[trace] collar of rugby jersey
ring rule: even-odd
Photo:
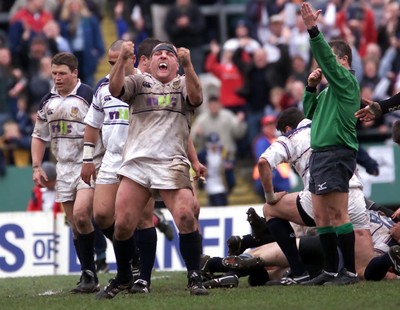
[[[82,83],[81,82],[79,78],[77,81],[77,83],[74,88],[67,96],[71,95],[75,95],[77,93],[77,89],[79,88]],[[51,93],[54,94],[58,95],[58,96],[62,97],[64,96],[60,95],[58,91],[54,85],[51,90]]]
[[[303,127],[311,123],[311,120],[310,120],[306,118],[305,118],[297,125],[296,129],[297,128]]]

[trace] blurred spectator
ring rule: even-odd
[[[145,21],[142,14],[142,8],[140,4],[135,4],[132,8],[131,14],[127,17],[125,17],[125,12],[127,9],[127,4],[122,1],[118,1],[114,8],[114,18],[116,23],[117,33],[118,38],[125,40],[130,40],[134,42],[137,47],[145,38],[149,37],[149,33],[146,27]]]
[[[299,9],[295,16],[295,25],[291,32],[291,37],[288,42],[289,50],[289,54],[292,59],[296,56],[300,56],[304,61],[307,68],[310,63],[310,52],[309,35],[306,27],[303,21]]]
[[[280,50],[277,45],[285,45],[287,46],[289,42],[292,38],[290,29],[285,25],[284,20],[282,15],[274,15],[269,19],[268,30],[263,38],[260,38],[264,48],[266,49],[269,56],[269,62],[276,62],[281,57]]]
[[[269,101],[272,105],[267,105],[264,110],[264,114],[267,115],[277,115],[285,108],[281,105],[284,103],[286,93],[284,88],[280,86],[275,86],[270,90],[269,95]]]
[[[31,198],[28,203],[27,210],[32,212],[37,211],[49,212],[53,212],[54,218],[58,212],[63,212],[61,204],[55,201],[56,197],[56,189],[55,191],[57,173],[55,164],[51,162],[43,162],[41,167],[46,174],[47,178],[47,182],[46,180],[41,181],[45,184],[45,187],[40,187],[36,184],[32,190]]]
[[[240,112],[236,115],[232,112],[222,107],[218,97],[210,96],[208,99],[208,110],[198,115],[195,119],[192,126],[191,133],[196,149],[203,149],[205,146],[207,137],[213,132],[218,133],[222,146],[227,150],[226,160],[234,162],[236,158],[237,148],[237,140],[243,137],[246,133],[247,125],[244,119],[244,113]],[[234,170],[232,168],[229,172],[230,173],[229,180],[230,178],[229,184],[235,184]]]
[[[29,42],[34,37],[39,34],[42,34],[44,27],[48,21],[53,19],[52,14],[44,9],[45,0],[27,0],[25,6],[16,11],[16,13],[11,18],[8,32],[9,34],[9,41],[11,50],[13,54],[18,52],[22,43],[22,40]]]
[[[12,5],[12,6],[9,11],[10,17],[14,16],[15,13],[26,6],[28,4],[26,3],[32,0],[16,0],[14,1],[4,1],[7,2],[14,2]],[[61,0],[44,0],[44,9],[49,12],[51,12],[51,13],[55,11],[58,5]]]
[[[268,30],[268,25],[270,20],[270,16],[280,13],[284,9],[285,1],[278,1],[252,0],[248,0],[246,4],[245,19],[248,24],[250,32],[250,36],[263,44],[267,43],[263,40],[266,38]]]
[[[210,41],[210,54],[207,56],[205,66],[206,71],[210,72],[219,79],[221,83],[220,90],[220,100],[223,106],[235,113],[241,111],[242,113],[245,109],[245,99],[237,94],[236,90],[243,87],[244,80],[242,75],[237,66],[233,62],[233,55],[235,50],[227,49],[223,49],[220,56],[220,45],[214,41]],[[219,61],[219,55],[221,59]]]
[[[52,78],[51,67],[51,57],[46,56],[40,59],[39,64],[40,62],[40,67],[38,72],[32,76],[30,80],[28,81],[28,85],[27,89],[29,101],[29,105],[34,105],[39,104],[41,99],[48,93],[49,93],[54,83]]]
[[[21,48],[19,52],[15,61],[19,67],[23,70],[24,74],[27,79],[31,79],[33,76],[37,75],[40,69],[40,61],[45,57],[51,57],[55,54],[56,50],[51,51],[49,47],[47,39],[42,35],[38,35],[33,38],[31,42],[25,41],[21,44]]]
[[[285,108],[290,107],[296,107],[300,110],[303,111],[303,105],[302,101],[304,92],[306,86],[304,82],[299,80],[295,80],[287,83],[286,87],[287,95],[288,95],[287,104],[284,104]]]
[[[255,51],[255,50],[261,47],[260,43],[249,35],[249,30],[245,20],[240,19],[237,23],[235,29],[235,37],[228,39],[223,45],[223,49],[232,50],[237,50],[240,46],[250,57]]]
[[[55,47],[52,51],[53,56],[54,54],[61,52],[71,52],[71,48],[67,39],[60,35],[60,28],[57,22],[53,20],[49,20],[44,27],[43,32],[49,43],[49,45]]]
[[[91,0],[83,0],[87,7],[87,8],[92,14],[94,16],[100,21],[102,20],[103,16],[102,11],[99,5],[100,1],[101,3],[103,1]],[[58,4],[54,11],[54,17],[56,20],[60,20],[62,12],[63,7],[66,1],[67,0],[57,0]]]
[[[254,51],[251,61],[247,62],[242,59],[243,46],[236,50],[233,57],[234,64],[238,67],[245,80],[243,87],[237,90],[237,94],[243,97],[246,101],[246,113],[248,128],[247,136],[250,143],[260,131],[260,121],[264,114],[264,110],[268,107],[273,110],[272,106],[269,99],[271,89],[276,86],[284,87],[286,84],[286,80],[289,74],[290,66],[290,59],[288,53],[287,46],[283,45],[278,45],[280,57],[277,62],[270,62],[268,54],[265,49],[260,47]]]
[[[360,83],[362,85],[369,85],[372,89],[373,90],[379,82],[380,79],[378,75],[378,63],[374,60],[371,58],[365,58],[363,64],[363,75],[362,79]]]
[[[253,151],[254,159],[256,163],[253,170],[253,177],[255,189],[256,193],[263,199],[265,199],[264,194],[265,196],[264,190],[261,183],[257,164],[258,160],[264,151],[275,141],[277,137],[276,128],[276,124],[277,118],[273,115],[267,115],[262,118],[261,123],[261,132],[258,137],[254,140],[253,145]],[[273,170],[272,180],[274,188],[274,192],[290,191],[290,182],[289,178],[291,171],[289,164],[280,164],[277,168]]]
[[[224,206],[228,205],[228,197],[227,193],[233,188],[234,184],[227,183],[233,180],[225,177],[225,173],[233,169],[233,162],[228,158],[226,158],[227,154],[226,150],[221,143],[218,133],[212,132],[207,138],[206,146],[198,154],[199,161],[207,167],[207,181],[204,186],[207,193],[209,206]],[[228,191],[226,187],[228,187]]]
[[[289,78],[288,76],[288,81],[297,81],[295,80],[302,81],[303,83],[307,83],[307,81],[309,73],[309,67],[307,64],[305,59],[300,55],[293,55],[290,60],[291,64],[291,70]]]
[[[4,135],[1,137],[3,146],[2,146],[5,151],[6,156],[8,164],[12,164],[18,167],[22,167],[29,166],[31,162],[30,157],[30,137],[23,136],[18,125],[14,120],[8,120],[3,126]]]
[[[365,59],[369,59],[375,61],[378,65],[382,57],[382,54],[380,46],[376,43],[370,43],[368,44],[367,44],[365,53],[364,58]]]
[[[18,95],[22,92],[26,84],[26,80],[23,75],[21,70],[13,67],[11,63],[12,59],[10,50],[5,47],[0,47],[0,115],[0,136],[3,132],[3,125],[6,120],[14,119],[17,112],[17,104],[16,99]]]
[[[175,2],[175,0],[148,0],[148,5],[150,5],[151,12],[151,16],[153,27],[153,37],[159,40],[164,41],[169,41],[170,39],[168,34],[165,28],[165,21],[169,10]]]
[[[346,38],[345,28],[348,27],[356,39],[354,43],[361,57],[363,58],[365,54],[365,50],[368,43],[377,43],[377,31],[375,25],[374,15],[368,4],[366,0],[361,0],[355,1],[351,0],[347,0],[341,9],[336,16],[337,17],[336,24],[340,31],[343,38]]]
[[[203,35],[205,28],[205,22],[203,14],[198,6],[190,0],[176,0],[175,4],[170,7],[167,13],[164,26],[169,36],[171,42],[177,47],[184,47],[190,50],[191,59],[195,70],[197,74],[202,73],[203,71],[204,57],[202,43],[203,45]]]
[[[378,20],[377,21],[377,31],[378,33],[377,38],[377,42],[381,49],[383,54],[390,47],[398,44],[394,43],[399,40],[400,36],[400,25],[399,21],[400,17],[400,5],[398,1],[387,1],[384,7],[383,18]]]
[[[93,86],[94,84],[94,75],[96,71],[98,63],[104,54],[104,44],[99,22],[98,18],[91,14],[84,0],[65,0],[61,10],[60,21],[62,35],[68,39],[73,53],[79,60],[78,72],[81,82]]]

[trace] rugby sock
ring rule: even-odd
[[[273,218],[267,221],[268,228],[271,233],[275,237],[276,241],[285,255],[289,263],[291,270],[292,274],[296,276],[302,275],[306,270],[302,262],[297,248],[296,241],[296,237],[293,229],[289,222],[285,220],[277,218]]]
[[[94,230],[95,235],[94,242],[94,249],[96,256],[96,260],[105,259],[106,257],[106,255],[107,243],[104,235],[100,229],[101,228],[99,228],[95,226],[95,232]]]
[[[195,231],[191,233],[184,233],[186,234],[179,233],[179,243],[181,255],[185,262],[187,270],[190,271],[195,270],[199,270],[200,264],[200,260],[202,249],[202,240],[200,235],[198,231]]]
[[[208,260],[207,265],[207,269],[208,269],[210,273],[221,272],[226,272],[230,270],[230,269],[223,265],[222,262],[222,258],[220,257],[212,257]]]
[[[253,270],[249,272],[248,283],[251,286],[262,286],[264,285],[270,280],[268,272],[263,268],[258,269],[254,270]]]
[[[242,237],[240,248],[241,252],[249,248],[252,248],[260,246],[269,243],[274,242],[276,241],[275,237],[271,234],[267,233],[257,240],[253,238],[252,234],[244,235]]]
[[[107,238],[112,241],[113,241],[114,227],[114,222],[111,226],[105,229],[102,229],[102,231],[104,235]]]
[[[344,267],[349,271],[356,274],[355,263],[355,257],[354,248],[355,238],[353,226],[352,222],[348,222],[335,228],[337,236],[338,244],[339,248],[340,248],[343,255]]]
[[[81,253],[78,243],[77,238],[73,238],[73,242],[76,253],[77,256],[80,263],[81,264],[82,264],[81,261]]]
[[[306,236],[300,237],[299,249],[299,253],[303,263],[305,267],[308,271],[311,278],[313,278],[320,274],[324,266],[323,267],[324,262],[324,258],[320,242],[319,236],[313,236]]]
[[[338,273],[338,261],[339,261],[337,249],[337,236],[334,227],[330,226],[326,226],[324,227],[317,227],[317,232],[319,236],[321,245],[324,255],[324,270],[331,273]]]
[[[365,279],[368,281],[377,281],[382,280],[385,276],[387,272],[392,265],[392,262],[387,252],[383,255],[374,257],[368,264],[365,270],[364,275]]]
[[[95,233],[93,230],[91,233],[87,234],[82,234],[78,233],[77,236],[77,240],[78,246],[80,250],[81,260],[81,269],[84,270],[89,270],[93,272],[95,276],[95,279],[97,279],[95,268],[94,257],[94,245]]]
[[[136,252],[136,247],[133,234],[129,239],[120,241],[114,239],[113,243],[117,266],[117,272],[116,281],[119,283],[125,284],[131,281],[133,276],[132,277],[131,265],[134,254],[133,252]]]
[[[155,227],[151,227],[151,228],[136,230],[135,235],[137,246],[139,250],[140,264],[140,278],[147,281],[149,286],[151,282],[151,273],[153,268],[156,255],[157,235]]]

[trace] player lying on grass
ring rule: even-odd
[[[248,276],[248,283],[252,286],[280,284],[282,275],[290,273],[288,261],[277,243],[273,241],[265,224],[265,220],[257,215],[252,207],[248,212],[248,220],[252,228],[252,235],[234,236],[228,239],[229,256],[223,258],[219,257],[210,257],[205,254],[202,258],[202,267],[204,280],[203,284],[207,288],[230,287],[238,287],[240,277]],[[367,210],[371,220],[370,229],[373,241],[375,256],[366,267],[365,274],[365,280],[395,279],[400,273],[400,223],[396,223],[389,217],[377,211]],[[318,236],[312,235],[305,235],[295,239],[303,263],[312,278],[320,272],[323,266],[323,256]],[[247,246],[253,246],[260,245],[250,249],[246,249]],[[269,243],[261,245],[264,241]]]

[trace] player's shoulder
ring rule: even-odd
[[[95,85],[94,92],[95,94],[100,90],[104,88],[107,88],[108,89],[110,82],[109,78],[107,77],[102,77],[104,78],[100,79],[96,86]]]
[[[93,88],[86,84],[82,83],[81,84],[76,91],[76,95],[85,101],[86,105],[87,103],[89,106],[93,99],[94,91],[93,93]]]
[[[39,110],[41,110],[50,99],[56,96],[56,95],[50,92],[48,93],[44,96],[42,98],[40,101],[39,106]]]

